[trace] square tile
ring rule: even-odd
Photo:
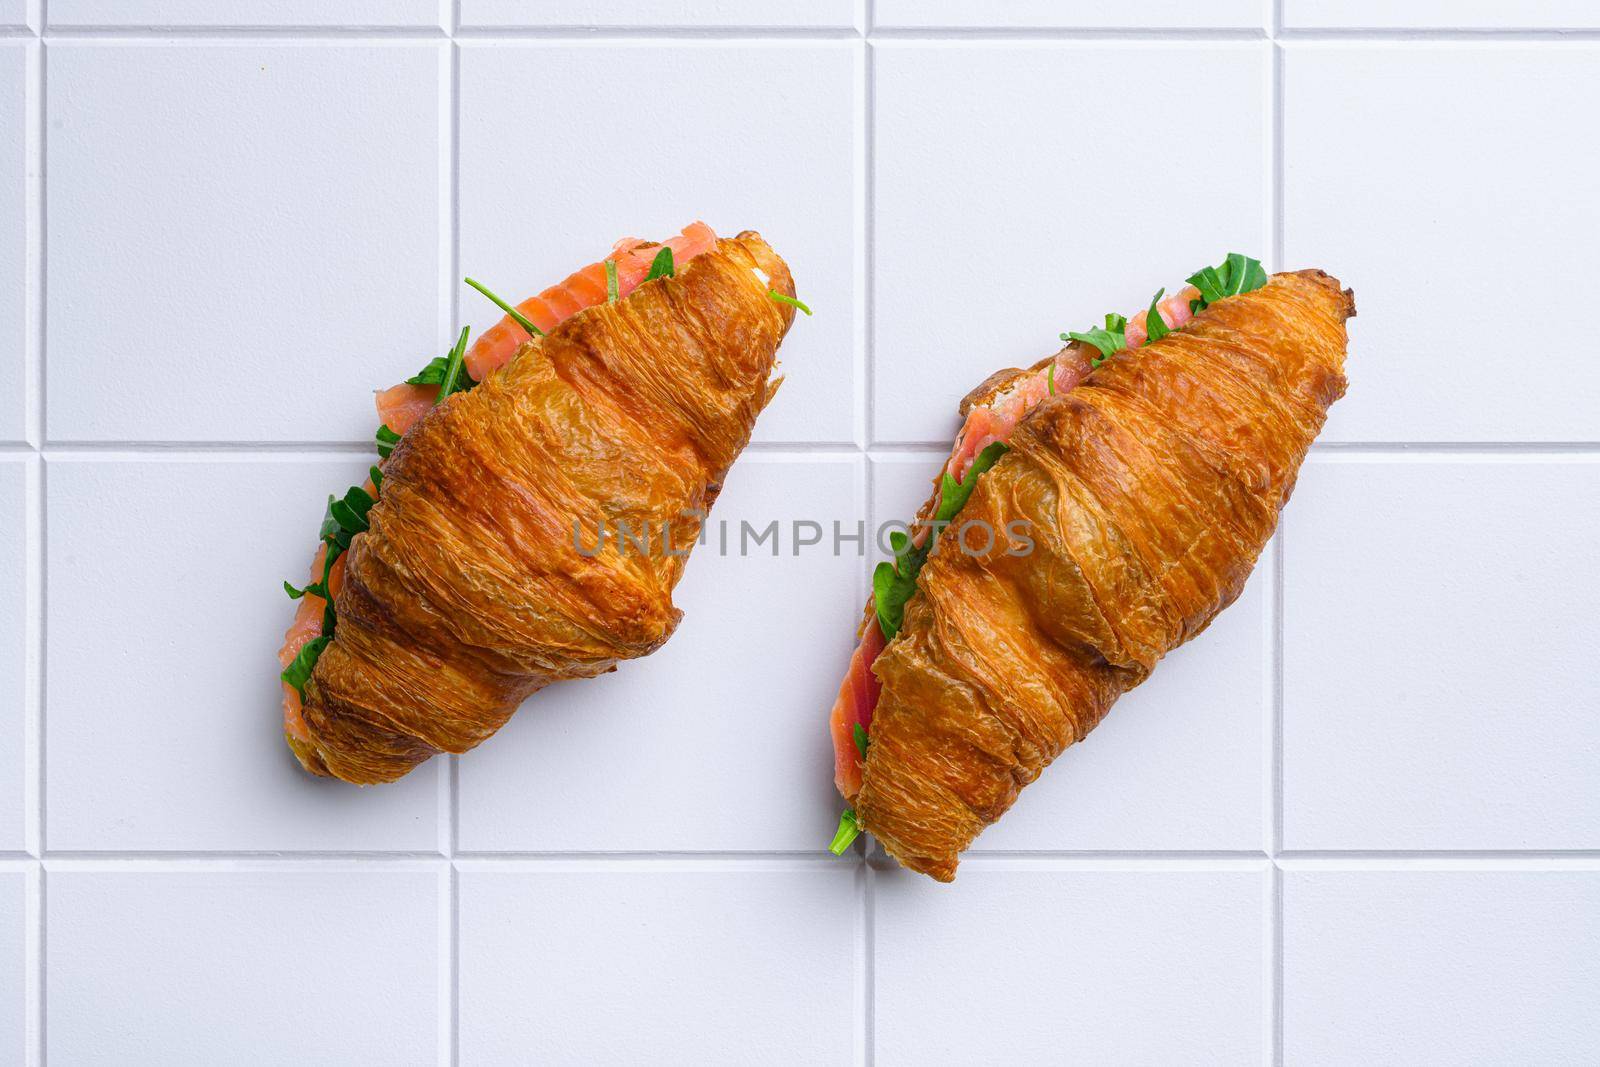
[[[974,850],[1239,850],[1263,848],[1266,830],[1266,725],[1269,714],[1268,650],[1270,646],[1269,549],[1240,598],[1197,640],[1171,653],[1146,683],[1124,696],[1085,741],[1068,749],[1040,778],[1025,789],[1014,808],[977,840]],[[890,520],[907,521],[927,497],[930,479],[948,453],[917,452],[873,456],[873,529]]]
[[[1268,990],[1265,981],[1267,881],[1262,869],[1128,868],[1006,864],[981,860],[963,865],[952,886],[899,870],[878,875],[875,892],[875,1029],[878,1063],[977,1062],[1057,1062],[1064,1055],[1083,1063],[1244,1063],[1262,1060]]]
[[[1201,5],[1184,0],[1136,0],[1110,5],[1092,0],[1009,0],[1003,5],[975,4],[961,0],[875,0],[873,12],[874,28],[1075,28],[1098,29],[1142,28],[1156,29],[1229,28],[1264,28],[1269,4],[1266,0],[1221,0]]]
[[[1060,349],[1059,333],[1084,328],[1110,311],[1132,313],[1147,306],[1152,295],[1234,250],[1261,256],[1267,252],[1267,112],[1269,69],[1267,43],[880,42],[874,45],[876,73],[873,441],[923,443],[953,439],[959,399],[997,368],[1030,364]],[[1157,154],[1185,137],[1182,102],[1199,87],[1228,106],[1208,111],[1203,137],[1205,166],[1169,166]],[[925,255],[936,269],[914,268],[908,256]]]
[[[1594,404],[1573,401],[1600,395],[1600,364],[1584,342],[1542,345],[1535,365],[1506,374],[1506,322],[1553,323],[1571,319],[1576,282],[1590,274],[1591,234],[1600,228],[1600,202],[1594,196],[1600,117],[1571,103],[1592,95],[1600,48],[1592,44],[1346,43],[1289,46],[1285,55],[1285,247],[1288,266],[1322,266],[1354,288],[1361,317],[1351,324],[1350,394],[1333,410],[1326,436],[1334,440],[1397,441],[1595,440]],[[1404,161],[1399,166],[1373,166],[1375,160]]]
[[[440,761],[433,761],[397,783],[366,789],[304,774],[283,743],[277,652],[294,610],[280,583],[306,577],[326,494],[359,482],[370,460],[365,456],[259,458],[229,455],[214,457],[51,459],[46,466],[48,520],[47,773],[47,844],[51,850],[431,850],[437,847]]]
[[[1290,849],[1600,849],[1600,811],[1592,755],[1600,746],[1594,671],[1600,577],[1593,563],[1600,545],[1600,463],[1587,456],[1318,457],[1307,466],[1287,515],[1284,608],[1284,844]]]
[[[30,483],[36,480],[33,460],[22,457],[4,456],[0,458],[0,851],[21,851],[26,847],[27,789],[26,761],[29,700],[27,665],[27,633],[29,613],[38,609],[28,593],[27,566],[34,535],[27,503]]]
[[[51,27],[288,27],[297,28],[352,27],[367,28],[442,27],[440,0],[232,0],[224,6],[209,0],[50,0],[48,12]]]
[[[31,305],[29,217],[36,210],[28,190],[37,176],[30,158],[29,116],[37,107],[34,95],[36,57],[24,42],[0,42],[0,441],[21,441],[25,438],[27,393],[25,387],[29,328],[35,317]],[[6,21],[5,11],[0,10],[0,24]]]
[[[666,237],[701,217],[723,235],[757,229],[790,264],[799,293],[816,315],[798,318],[780,353],[788,379],[755,428],[756,440],[849,443],[857,439],[862,341],[863,250],[860,244],[863,46],[846,42],[675,41],[467,43],[461,47],[460,267],[511,298],[538,291],[585,264],[604,257],[617,236]],[[500,312],[471,291],[462,291],[462,316],[480,331],[498,319]],[[540,136],[518,136],[532,115],[545,126]],[[571,146],[550,152],[550,142]]]
[[[52,1063],[117,1063],[132,1055],[151,1063],[290,1062],[433,1064],[440,1055],[441,872],[384,867],[309,869],[124,864],[115,869],[51,868],[48,873],[47,1055]]]
[[[27,1014],[29,1010],[27,991],[30,980],[27,950],[28,898],[30,873],[17,869],[0,870],[0,1059],[17,1064],[27,1063],[28,1041]]]
[[[626,1062],[704,1063],[744,1062],[758,1049],[787,1063],[849,1063],[861,1025],[857,947],[861,913],[858,866],[845,863],[691,863],[544,864],[519,870],[487,870],[468,865],[460,873],[460,1051],[463,1064]]]
[[[862,516],[862,461],[854,456],[789,456],[749,453],[736,464],[708,521],[707,543],[696,548],[674,598],[685,615],[672,639],[654,654],[599,678],[557,685],[533,696],[506,728],[459,763],[459,848],[471,851],[823,850],[838,818],[827,717],[840,681],[832,666],[846,659],[862,601],[865,562],[855,543],[842,543],[834,556],[833,523],[853,535]],[[798,547],[793,523],[810,520],[824,529],[822,544]],[[773,520],[781,524],[776,538],[754,541]]]
[[[1283,27],[1291,29],[1556,29],[1600,26],[1600,10],[1589,0],[1529,0],[1513,5],[1484,0],[1311,0],[1283,0]]]
[[[0,28],[23,30],[31,29],[33,25],[29,0],[0,0]]]
[[[545,27],[688,28],[692,27],[780,29],[828,28],[848,29],[858,27],[858,0],[814,0],[800,5],[776,0],[612,0],[603,4],[588,0],[546,0],[534,6],[518,0],[459,0],[460,18],[462,27],[489,28],[534,26]]]
[[[448,68],[441,43],[421,42],[295,44],[276,41],[158,43],[132,40],[53,42],[48,53],[48,435],[55,440],[310,441],[369,440],[376,424],[370,394],[407,376],[448,345],[441,313],[441,109]]]
[[[1286,1062],[1296,1064],[1410,1063],[1577,1063],[1590,1061],[1600,1037],[1600,1016],[1594,1008],[1595,960],[1600,954],[1600,872],[1585,864],[1585,869],[1445,870],[1288,870],[1284,877],[1284,1050]]]

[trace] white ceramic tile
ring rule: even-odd
[[[211,0],[50,0],[48,12],[51,27],[147,26],[162,27],[370,27],[374,28],[441,27],[441,0],[234,0],[220,5]]]
[[[27,357],[27,331],[34,315],[29,311],[27,216],[32,209],[27,193],[28,175],[32,167],[27,154],[27,109],[36,107],[30,85],[34,78],[27,45],[20,42],[0,44],[0,441],[22,441],[25,431],[25,361]],[[7,18],[0,9],[0,24]]]
[[[283,743],[277,652],[294,610],[280,583],[306,577],[325,496],[360,481],[370,460],[352,455],[335,458],[50,459],[46,467],[48,521],[47,774],[47,846],[53,850],[323,850],[429,850],[437,846],[439,760],[420,768],[398,783],[367,789],[304,774]]]
[[[1600,956],[1600,870],[1290,870],[1284,881],[1284,1050],[1286,1062],[1297,1064],[1410,1063],[1591,1063],[1600,1037],[1600,1016],[1595,1009],[1596,958]]]
[[[235,43],[59,42],[48,55],[48,433],[56,440],[369,440],[375,424],[370,393],[408,376],[445,346],[440,311],[440,110],[443,45],[427,42],[293,44],[262,39]]]
[[[26,1018],[27,1007],[28,963],[25,950],[26,940],[28,874],[19,870],[0,871],[0,1060],[18,1064],[26,1062],[27,1033]]]
[[[1268,0],[1225,0],[1201,4],[1185,0],[1130,0],[1111,5],[1093,0],[1009,0],[1002,4],[978,4],[963,0],[876,0],[873,10],[874,27],[890,28],[964,28],[993,29],[1016,27],[1119,29],[1263,28],[1266,23]]]
[[[856,944],[861,916],[858,867],[850,864],[701,864],[674,866],[612,863],[581,869],[553,865],[527,870],[464,869],[460,876],[460,1051],[463,1064],[640,1062],[682,1064],[749,1062],[752,1056],[795,1065],[849,1063],[859,1027]]]
[[[1014,868],[993,863],[964,865],[951,886],[898,870],[878,875],[875,892],[875,1030],[878,1064],[1017,1062],[1150,1063],[1248,1063],[1263,1057],[1265,874],[1259,870],[1102,870],[1049,867]]]
[[[1590,0],[1531,0],[1509,5],[1500,0],[1283,0],[1283,25],[1289,29],[1547,29],[1582,28],[1600,26],[1600,9]]]
[[[1239,599],[1196,641],[1171,653],[1145,684],[1122,698],[1086,741],[1072,748],[1023,792],[1016,806],[977,840],[976,850],[1259,849],[1264,843],[1265,740],[1269,630],[1266,575],[1257,573]],[[931,452],[873,457],[873,526],[909,519],[928,495],[930,478],[943,458]],[[1266,555],[1257,571],[1271,566]],[[844,656],[836,660],[841,678]]]
[[[1600,799],[1594,789],[1592,755],[1600,745],[1593,666],[1599,628],[1592,605],[1600,598],[1600,465],[1588,457],[1342,458],[1309,463],[1286,517],[1284,673],[1285,846],[1300,849],[1600,849]]]
[[[800,296],[816,313],[797,320],[780,354],[790,377],[757,426],[756,440],[846,442],[853,439],[861,336],[859,222],[861,45],[847,42],[676,42],[465,44],[461,50],[461,268],[508,296],[536,291],[606,254],[619,236],[663,237],[700,217],[724,235],[757,229],[790,264]],[[480,330],[500,315],[490,303],[465,290],[462,315]],[[534,122],[538,135],[523,136]]]
[[[48,875],[47,1057],[51,1063],[111,1063],[214,1064],[219,1062],[436,1064],[439,1053],[440,893],[444,883],[439,872],[380,868],[301,870],[257,866],[243,870],[129,864],[115,871],[51,870]]]
[[[0,28],[24,30],[31,28],[32,24],[28,0],[0,0]]]
[[[1074,43],[1036,41],[1017,43],[892,42],[876,44],[874,440],[925,442],[953,438],[959,399],[998,367],[1027,365],[1059,349],[1061,331],[1084,329],[1110,311],[1131,313],[1148,305],[1151,295],[1232,251],[1266,254],[1267,44]],[[1199,87],[1228,106],[1208,109],[1202,132],[1192,128],[1185,102]]]
[[[815,0],[800,4],[779,0],[576,0],[546,0],[533,6],[522,0],[459,0],[462,27],[574,27],[649,28],[720,27],[782,29],[824,28],[847,29],[858,25],[858,0]]]
[[[1286,52],[1285,211],[1286,264],[1322,267],[1354,288],[1360,316],[1352,325],[1351,390],[1329,420],[1330,439],[1402,441],[1595,440],[1600,366],[1587,345],[1563,340],[1559,328],[1531,362],[1520,360],[1509,374],[1506,324],[1566,322],[1592,266],[1591,236],[1600,226],[1600,203],[1592,194],[1600,162],[1595,146],[1600,118],[1572,103],[1592,95],[1600,47],[1457,44],[1373,45],[1343,44],[1289,47]]]
[[[736,464],[710,517],[706,544],[696,548],[674,598],[685,614],[674,637],[656,653],[599,678],[557,685],[534,696],[497,736],[460,762],[459,846],[466,850],[821,850],[827,846],[838,814],[826,717],[840,682],[833,668],[847,657],[860,607],[866,565],[855,544],[842,544],[834,556],[833,522],[852,535],[861,517],[862,461],[853,456],[797,457],[749,453]],[[795,550],[794,520],[821,523],[824,543]],[[777,519],[780,539],[741,547],[745,522],[757,535]]]
[[[27,551],[33,535],[29,527],[26,503],[30,461],[20,457],[0,457],[0,851],[25,849],[25,725],[28,703],[25,672],[27,615],[31,608],[26,587]]]

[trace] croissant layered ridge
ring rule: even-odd
[[[305,769],[359,783],[391,781],[438,752],[463,753],[496,732],[527,696],[553,681],[594,676],[661,646],[681,617],[671,598],[705,515],[773,392],[776,352],[794,317],[794,308],[770,296],[795,294],[788,267],[756,233],[747,231],[694,258],[675,275],[648,281],[620,300],[591,307],[523,345],[514,358],[470,391],[449,396],[407,433],[383,467],[382,491],[367,517],[369,528],[354,538],[335,603],[339,627],[304,688],[305,737],[287,736]],[[620,544],[623,529],[650,533],[650,550]]]
[[[990,544],[974,535],[959,550],[935,551],[921,571],[898,634],[872,665],[881,687],[854,816],[901,864],[946,882],[954,877],[959,855],[1068,746],[1086,737],[1120,695],[1142,682],[1165,654],[1198,634],[1239,595],[1293,488],[1298,470],[1334,401],[1344,394],[1345,319],[1354,314],[1353,296],[1320,270],[1276,275],[1262,288],[1215,303],[1182,330],[1110,358],[1075,388],[1046,398],[1015,428],[1008,452],[981,478],[959,517],[979,529],[1004,532],[1023,519],[1033,545],[1025,552],[1003,535]]]

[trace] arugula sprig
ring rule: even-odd
[[[1163,318],[1159,310],[1159,303],[1163,296],[1165,291],[1163,286],[1153,297],[1146,315],[1146,322],[1147,342],[1154,342],[1160,340],[1172,332]]]
[[[1229,253],[1221,265],[1203,268],[1186,280],[1200,291],[1200,298],[1190,300],[1191,312],[1196,312],[1225,297],[1253,291],[1266,285],[1268,277],[1259,261],[1237,253]]]
[[[607,258],[604,262],[604,268],[606,279],[607,303],[615,303],[619,298],[619,287],[616,260]]]
[[[1089,345],[1099,350],[1100,355],[1092,359],[1092,366],[1097,367],[1117,351],[1127,347],[1126,336],[1127,319],[1120,314],[1108,313],[1105,318],[1103,327],[1091,327],[1088,331],[1062,333],[1059,338],[1063,341],[1078,341]]]
[[[920,547],[912,545],[908,536],[899,530],[891,534],[890,543],[895,555],[894,561],[880,561],[873,573],[874,606],[879,627],[886,641],[893,640],[902,624],[905,605],[915,593],[917,577],[931,552],[940,531],[952,521],[975,489],[978,478],[992,467],[1009,448],[1006,444],[996,441],[985,447],[975,458],[964,479],[958,482],[947,472],[942,475],[939,498],[932,521],[931,534]]]
[[[474,278],[466,277],[464,282],[487,298],[521,326],[532,337],[545,336],[544,331],[532,322],[518,310]]]
[[[769,289],[768,293],[769,297],[781,303],[787,304],[796,308],[809,317],[813,314],[812,310],[804,303],[798,299],[779,292],[774,289]]]

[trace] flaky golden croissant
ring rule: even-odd
[[[793,281],[783,260],[753,231],[720,241],[699,223],[672,247],[620,241],[612,257],[527,303],[479,345],[476,387],[453,394],[466,336],[447,365],[413,379],[423,411],[355,501],[332,502],[327,546],[339,559],[306,594],[314,626],[329,594],[334,605],[301,686],[286,654],[286,738],[306,770],[359,783],[390,782],[438,752],[464,753],[494,733],[526,697],[552,681],[598,675],[661,646],[680,620],[671,596],[704,517],[775,387],[775,354],[794,317]],[[528,338],[500,368],[485,354],[508,327],[520,339],[542,331],[527,315],[547,315],[545,335]],[[340,555],[339,515],[358,530]],[[648,550],[617,535],[649,536]]]
[[[853,807],[841,822],[844,842],[858,828],[871,833],[904,866],[949,882],[962,852],[1064,748],[1086,737],[1120,695],[1142,682],[1164,654],[1201,632],[1241,591],[1331,404],[1344,393],[1345,320],[1355,313],[1352,294],[1319,270],[1260,277],[1254,291],[1206,293],[1217,277],[1150,307],[1163,316],[1143,345],[1152,317],[1106,324],[1030,370],[996,374],[962,403],[967,423],[943,480],[919,518],[947,517],[940,498],[970,493],[920,569],[902,608],[883,611],[917,559],[910,544],[875,577],[875,594],[833,716],[837,783]]]

